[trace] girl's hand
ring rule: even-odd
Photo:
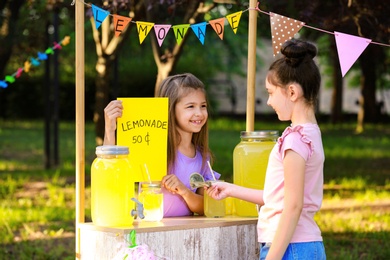
[[[205,187],[205,190],[209,196],[213,198],[213,199],[220,200],[230,196],[232,190],[234,186],[235,185],[227,182],[213,182],[211,187]]]
[[[108,104],[104,110],[105,124],[105,131],[108,132],[114,132],[116,129],[116,122],[117,118],[122,116],[123,107],[122,102],[121,100],[113,100]]]
[[[169,174],[164,176],[161,182],[162,186],[166,188],[167,190],[173,194],[177,194],[183,196],[190,190],[180,181],[176,175],[172,174]]]

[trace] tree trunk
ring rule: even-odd
[[[358,114],[356,132],[360,133],[360,132],[364,131],[364,122],[377,122],[379,117],[378,108],[376,101],[376,63],[375,63],[378,51],[377,50],[378,46],[371,46],[369,45],[362,54],[360,58],[359,58],[362,75],[361,78],[361,95],[359,99],[359,110]]]
[[[103,145],[104,132],[105,130],[104,109],[110,101],[109,98],[110,74],[111,62],[108,57],[98,57],[96,68],[98,74],[95,81],[96,88],[95,93],[95,102],[94,115],[93,120],[95,124],[96,142],[97,145]]]
[[[342,121],[342,111],[343,89],[343,84],[342,77],[340,71],[340,65],[337,53],[336,45],[333,43],[331,46],[331,55],[333,71],[332,75],[333,87],[331,109],[331,122],[334,124],[338,123]]]
[[[157,76],[154,95],[157,96],[162,81],[169,76],[169,75],[173,70],[179,59],[179,57],[182,51],[182,47],[187,38],[188,32],[184,37],[180,45],[176,44],[174,47],[172,52],[168,51],[170,50],[165,50],[165,51],[164,55],[160,55],[159,49],[158,49],[156,40],[152,38],[152,44],[153,54],[157,68]]]
[[[161,82],[173,71],[181,55],[182,51],[184,45],[187,40],[189,32],[188,31],[179,44],[175,43],[169,48],[163,50],[158,47],[157,41],[154,36],[152,39],[152,46],[154,59],[156,63],[157,69],[157,77],[155,87],[155,97],[158,94]],[[193,23],[200,16],[210,11],[215,5],[215,3],[211,3],[207,5],[201,0],[194,0],[192,1],[188,1],[186,8],[186,12],[183,17],[183,24],[188,23]],[[157,14],[152,12],[147,12],[147,18],[152,20]]]
[[[11,56],[14,43],[15,33],[17,32],[16,28],[19,15],[19,11],[22,5],[24,4],[25,0],[16,0],[12,1],[2,0],[0,4],[0,11],[3,15],[0,15],[0,47],[1,45],[0,52],[0,75],[2,79],[8,62]]]
[[[93,120],[95,124],[95,135],[96,133],[95,141],[98,146],[103,144],[105,127],[104,110],[110,100],[109,90],[111,70],[112,65],[117,53],[122,45],[124,36],[125,37],[129,30],[125,29],[120,36],[114,36],[110,27],[110,22],[107,18],[101,25],[101,29],[97,30],[95,26],[94,18],[91,18],[91,23],[96,49],[97,57],[98,57],[96,65],[97,76],[95,82],[95,104]]]

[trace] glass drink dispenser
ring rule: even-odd
[[[134,202],[130,199],[134,197],[134,181],[132,177],[132,169],[128,158],[129,148],[125,146],[107,145],[105,146],[98,146],[96,149],[97,158],[93,161],[91,168],[91,212],[92,222],[98,226],[130,226],[133,222],[133,217],[130,212],[134,209]]]
[[[270,130],[266,130],[262,131],[250,131],[252,132],[242,131],[240,136],[241,140],[239,144],[235,148],[233,154],[233,182],[238,185],[250,188],[259,189],[263,189],[264,187],[265,176],[268,163],[269,155],[277,140],[278,136],[278,131]],[[239,216],[252,217],[258,216],[258,212],[257,205],[252,203],[237,199],[233,199],[234,210],[234,214]]]

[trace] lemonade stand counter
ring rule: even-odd
[[[96,260],[101,259],[113,259],[117,254],[119,245],[124,242],[130,232],[135,231],[137,245],[147,245],[150,250],[161,259],[189,259],[193,260],[200,259],[258,259],[259,255],[259,246],[257,240],[257,233],[256,228],[257,222],[257,218],[246,218],[233,216],[221,218],[209,218],[201,216],[191,216],[187,217],[181,217],[165,218],[157,222],[151,222],[135,220],[132,226],[126,227],[101,227],[97,226],[92,223],[79,223],[80,237],[80,252],[79,259],[92,259]]]

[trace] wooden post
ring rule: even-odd
[[[248,54],[247,77],[247,98],[246,121],[246,131],[254,131],[255,107],[255,94],[256,72],[256,42],[257,36],[256,38],[257,24],[257,12],[256,8],[257,2],[256,0],[250,0],[249,18],[248,41]]]
[[[80,259],[80,229],[79,224],[85,222],[85,208],[84,204],[85,196],[85,120],[84,116],[85,98],[85,81],[84,68],[85,56],[84,49],[85,51],[84,26],[84,2],[75,0],[75,28],[76,34],[75,45],[76,55],[75,59],[76,77],[75,82],[76,80],[76,159],[75,157],[76,165],[75,164],[76,172],[76,226],[75,230],[76,246],[75,255],[76,259]]]

